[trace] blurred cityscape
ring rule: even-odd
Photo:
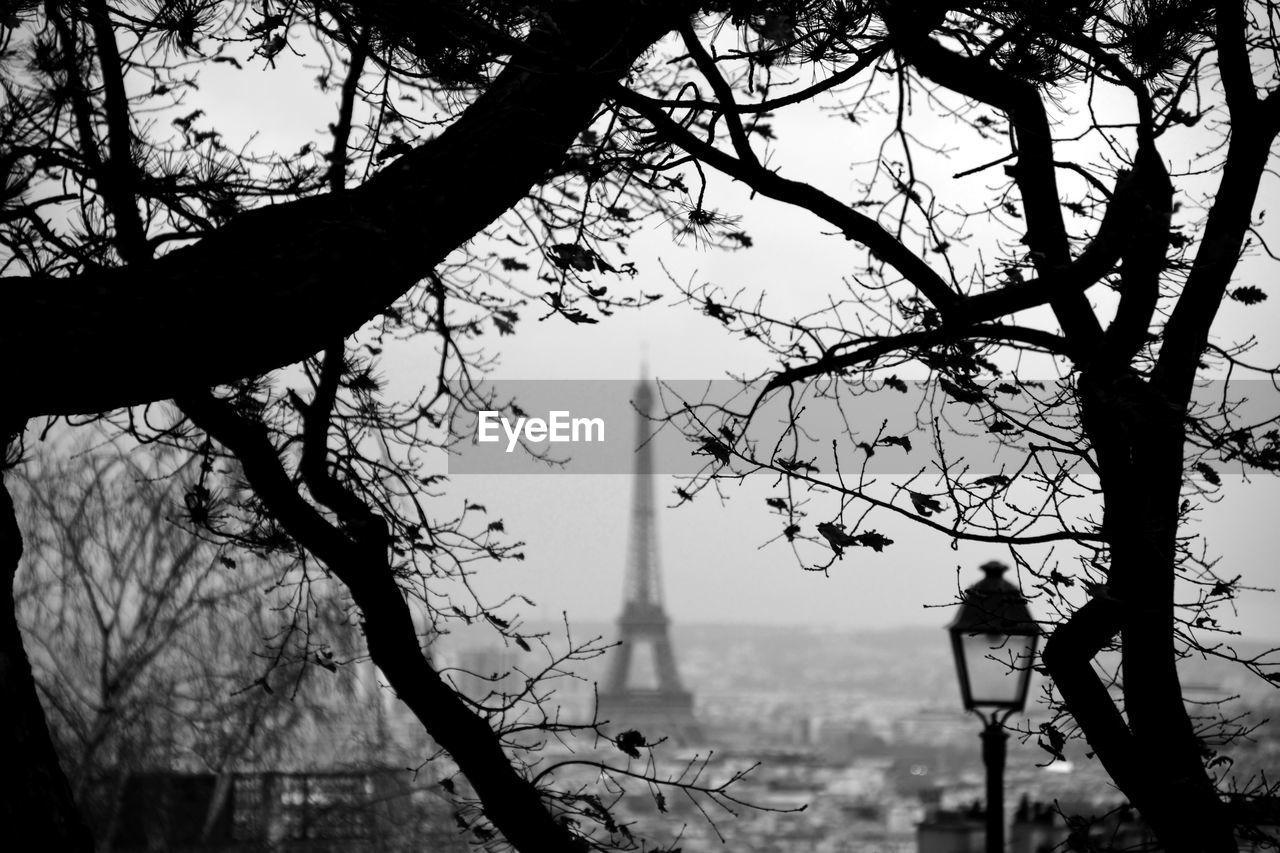
[[[808,627],[679,625],[671,629],[684,683],[696,696],[696,716],[706,737],[702,743],[662,743],[632,759],[606,738],[547,740],[537,759],[539,769],[565,763],[554,777],[561,789],[595,786],[609,807],[619,840],[645,850],[811,853],[957,853],[983,850],[984,774],[976,718],[962,711],[952,656],[942,628],[863,632]],[[432,752],[419,725],[385,688],[365,686],[341,694],[351,732],[340,733],[342,714],[312,720],[297,733],[318,743],[291,764],[269,773],[238,774],[224,786],[218,808],[210,809],[220,782],[209,775],[135,774],[124,798],[113,849],[179,849],[189,834],[203,827],[201,850],[222,838],[222,849],[466,851],[479,841],[445,795],[466,786],[444,756],[421,763]],[[1068,741],[1061,761],[1037,744],[1039,725],[1049,719],[1042,705],[1011,718],[1006,788],[1009,851],[1133,849],[1150,839],[1082,741]],[[1276,691],[1238,668],[1202,661],[1185,661],[1189,700],[1233,716],[1246,713],[1259,727],[1220,764],[1242,785],[1280,762],[1280,715]],[[522,689],[530,653],[476,634],[444,637],[435,656],[461,689],[477,699]],[[562,679],[549,701],[567,719],[589,719],[609,654],[580,666],[581,679]],[[627,770],[715,786],[739,773],[728,810],[706,798],[627,779]],[[349,719],[361,696],[378,708],[376,721]],[[573,634],[611,636],[615,626],[581,624]],[[664,733],[646,731],[650,744]]]
[[[980,751],[978,719],[962,710],[954,663],[944,630],[908,629],[867,633],[806,627],[673,626],[684,683],[695,692],[698,719],[707,733],[707,743],[666,750],[658,774],[676,776],[688,766],[701,767],[708,782],[754,768],[732,788],[738,799],[763,808],[703,814],[689,798],[667,796],[663,814],[650,793],[641,789],[623,798],[620,809],[637,834],[691,853],[714,850],[843,853],[886,851],[942,853],[983,850],[984,770]],[[1009,849],[1015,853],[1054,849],[1127,849],[1150,839],[1083,740],[1068,742],[1061,762],[1039,744],[1039,725],[1051,720],[1045,706],[1033,704],[1040,687],[1034,683],[1027,713],[1012,716],[1005,784]],[[1238,668],[1216,661],[1184,661],[1187,698],[1207,715],[1217,711],[1231,718],[1243,713],[1260,726],[1221,763],[1241,786],[1280,764],[1280,703],[1272,686]],[[1074,830],[1075,842],[1091,835],[1096,847],[1066,845]],[[590,703],[590,683],[572,700]]]
[[[417,613],[422,650],[440,674],[496,730],[511,760],[559,798],[548,800],[560,820],[576,822],[606,849],[683,853],[974,853],[985,850],[987,778],[978,717],[964,710],[956,654],[966,648],[966,684],[990,703],[1008,685],[1029,686],[1029,701],[1007,699],[1003,822],[1008,853],[1155,849],[1150,834],[1068,721],[1056,715],[1046,686],[1029,665],[1036,625],[1000,563],[988,562],[958,611],[938,609],[936,627],[871,631],[813,625],[672,624],[664,606],[652,478],[636,476],[620,604],[592,612],[593,620],[539,624],[455,609],[452,621]],[[18,598],[48,706],[57,712],[52,728],[80,804],[105,849],[319,853],[507,849],[462,775],[369,661],[360,618],[344,594],[321,581],[290,587],[265,565],[212,558],[191,568],[157,547],[131,549],[136,558],[91,560],[62,552],[57,538],[31,539],[38,559]],[[1273,684],[1239,665],[1207,654],[1180,662],[1182,692],[1221,790],[1263,795],[1242,799],[1242,850],[1280,846],[1280,800],[1266,778],[1280,763],[1280,698]],[[83,527],[82,503],[97,508],[86,529],[109,534],[122,529],[118,482],[90,470],[85,498],[65,502]],[[1023,637],[1025,656],[1002,662],[989,639]],[[103,610],[102,598],[79,590],[116,589],[96,637],[79,627]],[[167,531],[139,513],[139,541]],[[1237,642],[1239,657],[1259,659],[1266,647]],[[129,493],[144,506],[165,506],[158,496]],[[1093,661],[1105,674],[1118,664],[1104,653]],[[636,471],[651,473],[650,453],[641,449]],[[193,578],[176,589],[167,579],[189,569]],[[263,639],[276,655],[262,675]],[[243,594],[262,588],[281,591],[275,598]],[[215,565],[239,574],[229,587]],[[48,529],[80,530],[54,517]],[[281,636],[278,612],[293,615]],[[125,703],[120,684],[135,686]]]

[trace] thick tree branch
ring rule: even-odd
[[[1043,351],[1079,358],[1081,354],[1073,349],[1069,340],[1047,331],[1025,327],[996,324],[979,324],[968,327],[950,327],[918,332],[909,332],[880,339],[864,338],[856,348],[846,352],[833,348],[815,361],[776,373],[765,387],[766,391],[800,382],[817,376],[838,373],[860,366],[872,364],[879,359],[894,354],[906,354],[913,350],[953,344],[963,340],[988,340],[1013,343],[1022,343]]]
[[[787,179],[757,164],[745,162],[701,139],[647,99],[621,86],[614,86],[613,96],[619,103],[636,112],[657,129],[665,140],[687,152],[699,161],[742,182],[764,196],[805,209],[840,229],[848,239],[861,243],[878,259],[893,268],[920,291],[944,316],[959,304],[961,297],[937,272],[875,221],[809,184]]]
[[[919,31],[916,20],[889,21],[896,46],[905,59],[925,77],[953,91],[1003,111],[1011,119],[1018,146],[1018,160],[1011,170],[1022,197],[1026,218],[1026,240],[1031,257],[1041,277],[1047,277],[1071,264],[1070,249],[1058,195],[1050,128],[1039,93],[1033,85],[1000,70],[981,59],[958,56]],[[1063,293],[1049,301],[1065,333],[1084,347],[1101,335],[1102,329],[1081,289],[1074,293]]]
[[[1271,146],[1276,134],[1273,128],[1250,126],[1247,122],[1232,127],[1220,183],[1203,230],[1203,235],[1185,284],[1163,331],[1161,350],[1151,379],[1173,405],[1183,409],[1189,399],[1202,354],[1208,344],[1209,333],[1238,263],[1252,220],[1252,213],[1260,182],[1271,154]]]
[[[1125,246],[1120,274],[1120,301],[1115,315],[1106,332],[1106,357],[1117,367],[1126,367],[1148,340],[1150,326],[1160,294],[1160,280],[1167,263],[1173,205],[1173,187],[1162,159],[1153,141],[1149,112],[1140,128],[1139,152],[1128,180],[1134,199],[1128,206],[1134,214],[1128,218],[1128,239]]]
[[[324,351],[322,356],[313,399],[309,404],[295,398],[303,420],[303,450],[298,470],[307,488],[315,499],[335,513],[344,526],[361,530],[366,535],[375,535],[385,544],[386,524],[368,506],[334,477],[328,462],[328,438],[332,412],[344,366],[344,350],[340,341]]]
[[[368,536],[369,531],[358,527],[338,530],[303,499],[286,473],[263,425],[240,416],[231,405],[207,393],[187,396],[177,402],[199,427],[237,456],[248,480],[271,513],[299,543],[324,563],[347,588],[360,611],[370,658],[435,741],[453,757],[481,800],[487,817],[520,853],[573,853],[587,850],[586,845],[548,809],[536,787],[517,772],[488,723],[472,711],[423,656],[411,612],[388,564],[385,537]]]
[[[1230,136],[1221,178],[1188,279],[1164,329],[1162,346],[1152,379],[1173,405],[1184,407],[1191,396],[1191,388],[1215,318],[1236,267],[1251,224],[1253,206],[1280,124],[1280,102],[1273,92],[1260,107],[1253,80],[1247,38],[1246,4],[1238,0],[1221,0],[1214,7],[1219,70],[1231,120]]]
[[[1129,247],[1130,229],[1134,218],[1146,203],[1138,191],[1141,185],[1131,173],[1119,177],[1096,234],[1076,259],[1061,267],[1044,271],[1035,279],[1023,283],[1013,284],[967,297],[956,318],[958,322],[979,322],[992,320],[1036,307],[1058,303],[1083,294],[1112,272]],[[1077,342],[1077,352],[1087,352],[1087,344]]]
[[[1246,0],[1217,0],[1214,17],[1216,32],[1215,41],[1218,53],[1218,66],[1229,111],[1236,127],[1253,118],[1257,101],[1257,93],[1254,85],[1247,40]]]
[[[88,0],[85,7],[93,36],[103,83],[104,103],[108,133],[108,154],[101,177],[116,229],[115,245],[122,259],[128,263],[142,263],[151,257],[144,224],[138,210],[135,192],[137,170],[133,158],[133,135],[130,125],[130,109],[114,32],[105,0]]]
[[[513,205],[558,162],[573,139],[593,118],[606,86],[624,74],[634,60],[687,15],[687,3],[630,1],[602,16],[585,4],[559,4],[553,26],[538,27],[528,38],[528,55],[520,57],[442,135],[408,153],[358,189],[247,212],[195,244],[154,260],[119,269],[90,271],[69,280],[2,278],[7,310],[0,332],[0,362],[7,366],[13,409],[30,414],[92,412],[176,396],[184,390],[230,382],[304,359],[331,340],[346,337],[387,307],[444,258]]]
[[[749,167],[759,168],[760,164],[751,146],[737,109],[737,105],[730,86],[720,73],[713,58],[703,46],[693,28],[692,21],[686,21],[679,30],[685,45],[698,68],[711,87],[719,106],[712,108],[725,120],[733,148],[739,159]]]
[[[350,56],[347,73],[342,84],[338,120],[333,127],[334,142],[330,154],[329,183],[331,192],[339,192],[345,187],[347,166],[349,161],[348,150],[355,101],[360,79],[369,55],[370,30],[365,26],[355,40]]]
[[[774,111],[792,105],[805,102],[817,95],[850,81],[867,68],[873,65],[890,50],[888,42],[880,42],[864,50],[854,62],[829,77],[809,86],[778,97],[754,103],[733,103],[732,111],[741,114],[755,114]],[[724,112],[728,110],[724,103],[697,98],[651,99],[650,104],[668,109],[698,109]]]
[[[1091,747],[1114,781],[1125,791],[1142,790],[1139,779],[1142,769],[1135,760],[1134,739],[1117,706],[1091,663],[1098,653],[1108,646],[1121,629],[1120,609],[1117,603],[1103,598],[1093,598],[1055,628],[1045,645],[1041,659],[1076,722],[1080,725]]]
[[[670,117],[658,104],[618,85],[614,90],[615,99],[647,120],[670,142],[700,161],[740,181],[765,196],[806,209],[843,231],[847,238],[861,242],[877,258],[895,268],[939,310],[944,324],[960,329],[1044,305],[1063,306],[1077,303],[1085,305],[1088,319],[1067,328],[1095,327],[1102,330],[1082,294],[1112,272],[1129,246],[1129,231],[1135,215],[1150,202],[1137,192],[1138,182],[1121,178],[1095,236],[1077,258],[1055,267],[1042,266],[1039,278],[970,296],[961,296],[929,266],[873,220],[810,185],[786,179],[762,166],[749,164],[715,147]],[[1074,342],[1070,348],[1078,354],[1088,353],[1091,334],[1084,340]]]
[[[78,61],[79,51],[79,40],[72,22],[67,19],[56,5],[51,5],[48,10],[50,20],[58,37],[60,63],[66,76],[67,94],[75,124],[81,155],[90,167],[100,167],[101,158],[93,125],[93,119],[87,95],[87,90]]]

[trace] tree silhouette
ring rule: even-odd
[[[21,470],[15,487],[24,532],[27,567],[15,586],[19,618],[31,652],[37,681],[75,798],[98,838],[111,839],[130,772],[177,765],[186,757],[198,755],[202,768],[223,776],[247,765],[268,766],[289,747],[286,733],[297,723],[303,704],[291,701],[290,682],[298,677],[297,666],[274,668],[275,691],[236,689],[256,678],[254,650],[274,619],[259,589],[271,586],[277,572],[254,562],[240,560],[234,572],[225,571],[234,560],[179,528],[170,519],[193,472],[179,460],[152,453],[128,454],[108,442],[97,448],[101,433],[84,430],[37,448],[35,456]]]
[[[716,284],[687,288],[688,297],[729,330],[758,340],[778,358],[780,369],[759,378],[748,405],[690,401],[672,413],[698,442],[714,441],[721,451],[681,499],[712,483],[767,469],[785,481],[784,533],[807,567],[824,570],[854,547],[887,547],[871,520],[886,512],[908,517],[953,539],[1007,545],[1020,565],[1025,585],[1054,610],[1041,660],[1062,711],[1169,850],[1235,850],[1236,820],[1223,790],[1222,721],[1210,725],[1188,716],[1175,665],[1188,652],[1235,658],[1212,611],[1241,591],[1238,572],[1218,573],[1190,536],[1197,498],[1220,486],[1215,459],[1241,469],[1277,469],[1274,400],[1262,416],[1241,410],[1239,394],[1196,399],[1198,379],[1245,373],[1274,378],[1244,356],[1255,342],[1218,343],[1213,326],[1225,302],[1256,304],[1268,295],[1252,283],[1231,289],[1241,259],[1252,246],[1274,261],[1254,214],[1280,121],[1275,4],[1262,2],[924,3],[727,4],[728,23],[681,27],[686,59],[656,86],[613,90],[635,132],[653,140],[654,162],[682,153],[770,198],[808,212],[854,247],[851,278],[817,305],[782,316],[762,302],[741,305]],[[876,136],[855,175],[858,197],[850,203],[767,165],[774,131],[759,133],[764,119],[828,90],[827,108]],[[911,390],[894,371],[912,369],[931,378],[910,412],[917,448],[882,418],[846,414]],[[954,447],[954,431],[976,430],[1023,452],[1003,471],[980,477]],[[900,451],[917,474],[904,482],[881,482],[867,470],[871,455]],[[1123,661],[1110,686],[1092,664],[1105,649],[1119,649]],[[845,417],[823,422],[811,414],[822,398]],[[1240,662],[1276,682],[1265,657]],[[1050,745],[1061,735],[1056,726],[1040,734]],[[782,407],[781,429],[765,428]],[[799,522],[818,511],[817,527]]]
[[[538,706],[544,695],[535,685],[491,705],[466,700],[443,678],[422,648],[439,620],[483,621],[507,642],[532,651],[536,643],[467,585],[472,563],[521,556],[480,506],[450,506],[439,477],[422,469],[425,450],[448,445],[447,404],[491,405],[472,385],[484,364],[473,343],[487,326],[510,334],[528,297],[491,292],[529,265],[518,256],[476,248],[512,244],[540,254],[555,290],[541,300],[569,322],[591,319],[568,303],[584,267],[623,274],[586,243],[600,228],[625,238],[629,210],[670,211],[668,180],[608,164],[624,157],[590,135],[608,88],[692,8],[675,2],[619,4],[605,17],[581,4],[219,2],[191,0],[132,6],[90,0],[63,4],[13,3],[4,9],[0,128],[5,179],[0,225],[8,303],[1,346],[14,392],[4,408],[7,468],[21,464],[28,420],[45,415],[104,421],[144,445],[175,448],[197,458],[200,475],[182,494],[187,524],[226,545],[289,559],[343,583],[358,610],[368,654],[400,697],[466,776],[477,801],[459,793],[459,822],[475,839],[527,850],[579,850],[638,844],[590,791],[555,791],[553,774],[532,775],[512,738],[531,728],[553,734],[596,726],[562,723]],[[13,612],[12,583],[23,547],[7,492],[3,536],[7,578],[0,652],[0,747],[8,757],[2,811],[13,832],[67,850],[92,846],[56,760]],[[326,145],[265,152],[226,138],[195,100],[201,74],[266,78],[305,54],[323,57],[316,84],[334,100]],[[394,400],[383,394],[377,364],[384,347],[428,335],[439,351],[438,371],[417,395]],[[601,653],[589,642],[547,654],[540,677],[560,675],[565,659]],[[726,786],[699,781],[672,781],[692,795],[724,800]],[[595,290],[589,296],[602,311],[647,300]],[[607,211],[573,202],[583,186],[613,198]]]
[[[709,204],[708,169],[815,216],[861,251],[850,292],[803,319],[776,319],[711,287],[690,293],[710,318],[772,346],[783,366],[766,380],[771,392],[913,360],[929,369],[944,397],[973,408],[995,433],[1044,431],[1053,405],[1075,411],[1074,434],[1034,453],[1045,498],[1024,525],[1009,528],[1002,498],[1015,479],[970,482],[944,465],[944,484],[875,496],[865,480],[827,479],[802,455],[760,454],[742,438],[751,412],[730,412],[709,459],[722,466],[744,457],[799,482],[915,518],[952,536],[1018,545],[1073,542],[1099,593],[1082,602],[1054,598],[1062,613],[1042,656],[1065,708],[1169,850],[1233,850],[1232,818],[1206,769],[1201,739],[1183,707],[1175,663],[1191,625],[1176,621],[1176,578],[1195,567],[1180,533],[1188,446],[1243,463],[1275,466],[1275,434],[1192,414],[1192,390],[1204,359],[1244,366],[1241,349],[1209,345],[1212,323],[1225,298],[1257,302],[1261,289],[1231,286],[1280,119],[1272,2],[918,2],[625,0],[600,10],[579,2],[169,2],[128,6],[86,1],[6,6],[0,116],[0,239],[5,261],[5,433],[16,465],[27,420],[48,415],[102,417],[142,441],[177,446],[199,457],[202,477],[184,496],[189,521],[224,541],[317,564],[344,584],[361,613],[369,653],[396,691],[469,779],[484,811],[466,826],[483,842],[495,831],[516,849],[566,851],[623,842],[590,798],[551,792],[511,755],[496,716],[465,702],[423,655],[415,614],[488,621],[509,642],[529,644],[517,626],[463,588],[472,562],[518,557],[478,508],[444,508],[440,482],[421,468],[424,449],[449,442],[444,404],[491,405],[474,386],[483,365],[474,343],[485,328],[512,333],[528,298],[487,287],[517,281],[535,259],[543,306],[569,323],[591,323],[649,296],[613,296],[585,276],[630,272],[605,247],[657,219],[699,242],[748,248],[752,238]],[[0,635],[0,747],[11,760],[0,807],[9,823],[71,850],[90,846],[54,757],[5,588]],[[197,72],[269,75],[307,51],[324,54],[317,85],[334,99],[328,143],[285,153],[229,143],[193,101]],[[769,167],[772,113],[827,94],[854,123],[877,116],[891,128],[851,204]],[[917,110],[934,110],[995,155],[958,173],[995,183],[950,199],[922,161],[954,152],[912,130]],[[383,347],[429,335],[440,355],[436,377],[416,396],[390,401],[376,370]],[[1062,399],[1005,406],[992,379],[1007,372],[999,352],[1037,356],[1070,379]],[[891,544],[834,513],[814,536],[829,552]],[[1123,709],[1113,701],[1089,661],[1117,638],[1124,655]],[[1165,142],[1194,133],[1204,151],[1184,174],[1171,170]],[[6,494],[2,540],[11,581],[22,547]],[[1062,508],[1060,497],[1080,490],[1102,499],[1100,521]],[[1075,141],[1051,104],[1071,98],[1089,120]],[[1184,186],[1208,172],[1218,182],[1201,207]],[[1098,479],[1085,482],[1071,466],[1038,467],[1043,456],[1079,460]],[[1201,566],[1210,605],[1232,595]],[[808,538],[790,496],[788,539]]]

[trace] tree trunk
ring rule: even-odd
[[[3,597],[0,601],[0,757],[0,832],[8,839],[28,838],[33,848],[62,851],[93,851],[93,841],[72,797],[70,786],[63,774],[53,746],[16,619],[13,586],[23,548],[14,506],[7,488],[0,481],[0,565],[3,569]]]
[[[1125,730],[1118,732],[1115,718],[1082,693],[1081,673],[1068,671],[1063,695],[1068,707],[1107,768],[1170,853],[1233,853],[1237,849],[1231,820],[1205,768],[1201,748],[1185,706],[1176,665],[1174,598],[1179,514],[1183,473],[1184,413],[1137,376],[1121,373],[1099,378],[1085,373],[1080,380],[1081,417],[1098,459],[1104,501],[1103,532],[1109,547],[1108,585],[1102,596],[1111,615],[1098,645],[1120,633]],[[1060,649],[1046,649],[1046,662],[1056,679],[1063,662]]]
[[[370,656],[400,698],[423,724],[428,733],[456,762],[482,802],[485,814],[515,849],[524,853],[573,853],[588,849],[552,811],[532,784],[515,770],[490,725],[470,709],[423,656],[409,609],[387,566],[328,564],[335,574],[347,584],[363,616],[363,625]],[[369,577],[369,582],[358,581],[361,576]]]
[[[567,824],[554,815],[534,785],[517,770],[489,723],[469,707],[424,657],[410,610],[388,561],[385,520],[365,508],[363,522],[340,531],[304,500],[283,468],[262,424],[240,416],[224,404],[204,398],[191,398],[178,401],[195,424],[235,454],[242,464],[245,476],[274,518],[346,586],[359,610],[370,658],[435,741],[450,754],[479,797],[487,818],[520,853],[572,853],[589,849]]]

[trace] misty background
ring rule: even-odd
[[[661,293],[663,298],[640,310],[619,312],[595,325],[573,325],[558,316],[539,322],[543,304],[531,298],[514,335],[486,335],[483,341],[496,380],[637,380],[644,369],[657,380],[710,380],[755,375],[776,366],[754,341],[734,337],[679,294],[677,286],[713,281],[728,293],[760,294],[773,314],[799,313],[845,285],[860,253],[807,214],[749,194],[742,186],[711,173],[707,200],[718,209],[742,217],[737,226],[752,236],[754,247],[734,252],[707,249],[691,239],[678,240],[659,222],[627,243],[639,275],[606,280],[613,293]],[[654,483],[659,507],[658,529],[666,610],[676,625],[702,623],[790,625],[879,630],[900,626],[937,627],[939,648],[950,613],[957,591],[978,579],[977,565],[1009,555],[998,546],[952,542],[945,536],[883,513],[873,524],[896,543],[880,554],[864,548],[847,554],[825,574],[805,571],[788,544],[777,539],[783,523],[765,507],[770,481],[757,476],[674,509],[676,478],[657,476]],[[483,566],[475,583],[498,599],[517,591],[536,603],[525,618],[548,622],[610,623],[621,607],[632,485],[628,475],[452,475],[445,500],[482,503],[524,547],[525,559]],[[1196,529],[1221,561],[1218,572],[1265,591],[1244,592],[1235,600],[1236,618],[1223,626],[1255,641],[1280,641],[1280,569],[1274,523],[1280,483],[1264,474],[1248,479],[1224,468],[1224,486],[1213,501],[1205,501]],[[252,138],[254,147],[290,151],[326,133],[330,96],[305,83],[317,69],[314,58],[283,56],[270,74],[254,74],[255,104],[273,104],[271,111],[245,109],[238,88],[249,79],[222,67],[206,68],[190,105],[206,109],[229,138]],[[873,155],[882,134],[812,106],[791,107],[772,122],[778,138],[804,141],[804,145],[771,147],[766,161],[795,179],[813,181],[838,197],[853,193],[853,164]],[[1260,335],[1250,359],[1261,364],[1280,363],[1280,311],[1280,299],[1252,306],[1225,301],[1215,328],[1222,342]],[[436,359],[428,343],[388,344],[381,365],[389,397],[431,381]],[[951,158],[957,171],[981,160],[983,152],[957,145]],[[963,193],[965,179],[981,191],[982,175],[952,182],[941,174],[938,192]],[[1247,259],[1240,266],[1242,285],[1266,268]],[[1264,182],[1260,207],[1276,197],[1276,181]],[[1280,232],[1273,219],[1258,226],[1263,237]],[[916,117],[916,132],[928,134],[932,118]],[[1056,379],[1055,364],[1044,363],[1042,377],[1022,377]],[[1198,152],[1172,150],[1169,156],[1185,155],[1184,168]],[[1037,314],[1040,310],[1025,313],[1027,325],[1036,325]],[[1033,565],[1043,555],[1023,548]],[[1273,408],[1280,413],[1280,393],[1274,393]]]

